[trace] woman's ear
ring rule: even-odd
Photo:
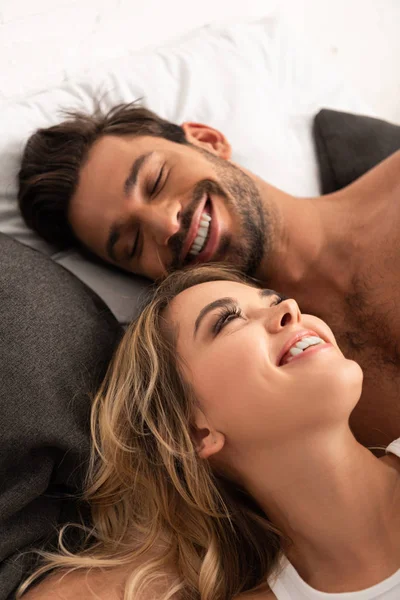
[[[187,141],[212,153],[223,159],[229,160],[231,157],[231,147],[225,136],[219,131],[211,127],[198,123],[190,122],[186,122],[181,125],[184,131]]]
[[[195,418],[192,427],[192,436],[198,456],[203,459],[206,459],[218,453],[225,446],[225,436],[210,426],[203,412],[197,408],[195,414]]]

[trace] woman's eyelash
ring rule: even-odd
[[[271,305],[271,306],[275,306],[279,304],[286,299],[286,297],[282,295],[278,295],[278,297]]]
[[[229,307],[227,306],[222,309],[219,314],[219,317],[213,327],[214,334],[218,334],[221,330],[228,322],[233,319],[230,317],[237,318],[242,318],[243,314],[241,309],[237,306],[233,306]]]
[[[215,335],[219,333],[224,326],[229,322],[235,318],[243,318],[243,313],[240,307],[236,306],[227,306],[223,307],[219,314],[219,317],[213,327],[213,331]],[[270,306],[275,306],[279,304],[287,298],[282,295],[278,295],[277,299]]]

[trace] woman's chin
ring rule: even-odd
[[[332,389],[336,389],[340,395],[351,396],[358,400],[361,395],[363,380],[363,371],[358,363],[350,359],[343,358],[343,359],[339,361],[327,376],[327,385],[332,386]]]
[[[346,397],[350,396],[358,400],[361,395],[363,380],[363,372],[359,364],[352,360],[344,358],[343,356],[337,355],[333,360],[321,362],[318,366],[313,364],[313,370],[305,370],[304,375],[301,379],[303,384],[307,387],[312,386],[315,390],[315,384],[320,388],[323,395],[327,393],[340,397]]]

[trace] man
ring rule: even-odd
[[[364,370],[364,393],[350,420],[354,433],[363,445],[387,444],[400,435],[400,318],[396,309],[400,288],[400,209],[400,151],[393,155],[352,184],[338,192],[316,198],[296,198],[272,186],[244,168],[232,162],[229,142],[221,132],[202,124],[187,122],[180,127],[164,120],[145,109],[131,104],[118,106],[106,115],[75,115],[62,124],[38,132],[28,141],[19,177],[20,184],[19,203],[26,222],[50,242],[65,246],[75,243],[120,268],[155,279],[163,277],[168,271],[199,262],[223,261],[237,266],[269,287],[296,299],[302,310],[319,316],[331,326],[345,355],[357,361]]]

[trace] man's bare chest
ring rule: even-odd
[[[362,396],[352,415],[350,422],[354,433],[361,443],[367,446],[377,444],[387,445],[400,435],[400,263],[398,275],[394,276],[392,267],[386,271],[377,270],[376,265],[370,264],[366,269],[354,276],[352,287],[341,297],[333,293],[331,299],[327,296],[310,313],[317,315],[329,325],[333,332],[339,346],[346,358],[354,360],[361,366],[364,376]]]
[[[383,284],[379,276],[374,279],[369,276],[363,280],[358,279],[354,287],[344,296],[337,309],[333,306],[330,315],[326,315],[328,323],[332,329],[341,348],[348,357],[360,360],[370,368],[375,366],[380,368],[391,367],[399,368],[399,376],[400,373],[400,270],[396,281],[391,280]]]
[[[381,198],[376,199],[374,216],[367,219],[362,227],[351,229],[343,239],[340,257],[333,262],[333,277],[330,272],[329,248],[326,253],[319,279],[316,280],[315,293],[303,295],[303,299],[311,313],[320,317],[330,326],[343,352],[350,357],[363,362],[364,366],[387,369],[393,367],[400,370],[400,172],[397,184]]]

